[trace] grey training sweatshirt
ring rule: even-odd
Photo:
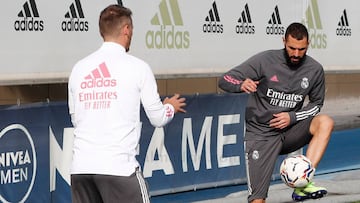
[[[259,53],[253,56],[241,64],[233,68],[224,74],[219,81],[219,87],[227,92],[236,93],[241,92],[240,88],[244,79],[249,78],[255,81],[260,81],[257,88],[257,92],[252,93],[249,96],[246,112],[246,130],[256,137],[245,136],[246,140],[255,139],[260,136],[271,136],[276,135],[283,130],[271,128],[268,122],[273,118],[273,114],[283,112],[289,112],[291,125],[301,120],[314,116],[319,113],[324,101],[325,91],[325,84],[324,71],[322,65],[309,56],[305,56],[304,61],[296,68],[289,66],[286,60],[285,49],[278,50],[270,50]],[[308,96],[308,103],[304,106],[305,97]]]

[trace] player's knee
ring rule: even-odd
[[[332,118],[327,115],[317,115],[313,120],[313,121],[312,125],[314,134],[321,134],[330,136],[331,133],[334,127],[334,121]]]
[[[326,115],[319,115],[320,123],[321,123],[320,126],[321,124],[320,128],[323,130],[332,132],[331,131],[333,130],[334,126],[334,121],[330,116]]]

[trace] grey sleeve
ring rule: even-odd
[[[292,124],[297,122],[308,118],[317,115],[320,111],[323,105],[325,96],[325,78],[323,69],[321,68],[319,71],[314,74],[317,76],[313,77],[317,80],[314,80],[314,85],[313,85],[311,90],[309,93],[309,102],[302,108],[298,111],[294,112],[290,112],[291,122]]]
[[[241,92],[240,88],[242,83],[245,79],[249,78],[255,81],[260,79],[259,78],[259,74],[261,66],[259,61],[257,55],[255,55],[243,63],[231,69],[227,72],[222,75],[219,79],[218,86],[223,90],[227,92],[236,93],[237,93]]]

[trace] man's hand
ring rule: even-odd
[[[254,81],[248,78],[244,80],[241,85],[240,90],[249,94],[249,93],[256,92],[257,90],[257,86],[259,83],[259,81]]]
[[[183,98],[180,98],[180,95],[178,94],[176,94],[170,98],[166,97],[163,102],[163,104],[167,104],[167,103],[172,105],[174,108],[175,113],[180,112],[185,113],[186,111],[186,110],[182,108],[186,106],[185,100],[187,99]]]
[[[281,112],[283,113],[273,114],[274,118],[270,120],[270,127],[281,129],[283,129],[289,126],[290,124],[290,117],[289,113],[285,112]]]

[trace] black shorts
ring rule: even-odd
[[[267,197],[268,189],[270,185],[271,177],[277,160],[279,155],[290,153],[302,148],[310,142],[312,136],[309,130],[312,119],[310,118],[305,120],[298,122],[285,132],[280,134],[277,136],[261,137],[261,139],[245,141],[245,153],[247,176],[249,195],[248,200],[249,202],[255,199],[264,199]]]
[[[135,203],[149,203],[150,199],[146,183],[140,170],[136,170],[132,175],[128,176],[96,175],[98,174],[71,174],[71,183],[72,203],[105,203],[122,202],[126,203],[130,202]]]

